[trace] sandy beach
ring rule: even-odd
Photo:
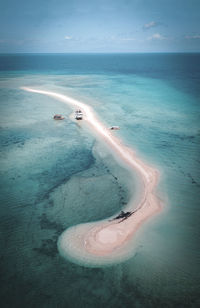
[[[141,178],[143,183],[143,189],[140,201],[136,208],[132,201],[128,204],[130,209],[133,211],[130,216],[125,219],[110,219],[100,222],[95,222],[88,228],[80,228],[77,235],[81,243],[81,249],[85,249],[89,254],[97,256],[105,256],[113,253],[127,243],[144,221],[160,211],[161,207],[159,199],[155,196],[155,190],[159,177],[159,172],[142,161],[136,156],[133,150],[124,145],[120,139],[115,136],[113,132],[104,126],[96,116],[91,107],[82,102],[61,94],[53,92],[23,87],[23,90],[35,93],[46,95],[54,98],[66,104],[71,105],[73,109],[77,108],[82,110],[84,120],[96,137],[104,140],[110,148],[112,153],[116,156],[134,173],[137,171]],[[66,230],[61,237],[60,244],[63,250],[67,249],[68,243],[66,243]],[[70,243],[70,247],[75,247],[76,244]]]

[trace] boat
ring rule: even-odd
[[[118,215],[114,218],[111,220],[108,221],[119,220],[120,220],[119,223],[127,219],[129,218],[127,217],[129,217],[133,214],[134,214],[135,211],[132,212],[128,211],[127,212],[121,211],[119,215]]]
[[[83,114],[81,110],[76,110],[75,113],[75,119],[78,120],[82,120],[83,116]]]
[[[119,130],[121,128],[118,126],[112,126],[108,129],[113,130]]]
[[[133,214],[133,213],[128,211],[128,212],[121,211],[119,215],[114,218],[115,219],[121,219],[124,218],[122,219],[127,218]]]
[[[54,115],[53,119],[56,120],[63,120],[64,118],[61,114],[57,114],[55,115]]]

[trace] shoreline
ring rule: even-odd
[[[132,200],[128,203],[129,208],[132,208],[133,212],[129,217],[124,220],[113,220],[109,221],[109,217],[104,221],[92,223],[88,228],[84,228],[85,223],[79,227],[76,235],[79,239],[78,243],[74,238],[68,238],[69,233],[68,229],[61,234],[58,243],[60,253],[65,257],[76,254],[77,259],[82,256],[78,256],[78,252],[82,253],[84,249],[87,256],[88,254],[90,259],[92,256],[101,257],[108,256],[112,257],[115,253],[120,251],[123,247],[132,238],[144,221],[161,211],[161,205],[159,200],[154,193],[159,177],[159,173],[157,169],[150,167],[139,159],[135,154],[133,150],[122,144],[122,141],[111,133],[98,119],[92,109],[92,108],[82,102],[62,94],[49,91],[39,90],[26,87],[22,87],[23,90],[34,93],[46,95],[52,97],[73,107],[81,109],[83,113],[84,122],[97,134],[97,138],[101,137],[111,149],[114,156],[116,156],[128,167],[129,171],[135,172],[136,170],[142,179],[143,187],[142,197],[141,200],[136,208]]]

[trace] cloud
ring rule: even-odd
[[[156,33],[151,36],[146,39],[148,40],[163,40],[167,38],[163,36],[159,33]]]
[[[153,21],[152,21],[148,23],[143,26],[144,31],[145,30],[148,30],[149,29],[157,26],[161,24],[160,23]]]
[[[186,38],[184,39],[200,39],[200,35],[188,35],[184,37]]]
[[[65,36],[66,41],[67,40],[71,40],[73,38],[70,36]]]

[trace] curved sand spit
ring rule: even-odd
[[[59,239],[58,247],[61,254],[66,257],[70,255],[80,259],[85,257],[90,259],[99,257],[100,258],[111,258],[121,250],[122,250],[127,242],[134,234],[142,222],[154,214],[158,213],[161,208],[160,203],[154,192],[158,179],[159,174],[157,170],[150,167],[137,158],[132,150],[122,144],[119,139],[112,134],[97,118],[93,112],[92,108],[83,103],[68,96],[49,91],[39,90],[25,87],[21,89],[31,92],[47,95],[74,107],[82,110],[84,116],[84,120],[90,127],[94,133],[96,132],[98,136],[103,138],[103,139],[109,146],[114,153],[117,154],[121,161],[127,165],[130,171],[137,171],[140,175],[142,179],[144,188],[143,189],[141,200],[136,209],[132,200],[129,204],[129,211],[131,207],[134,213],[125,220],[120,219],[110,220],[106,220],[98,222],[83,224],[71,228],[63,232]]]

